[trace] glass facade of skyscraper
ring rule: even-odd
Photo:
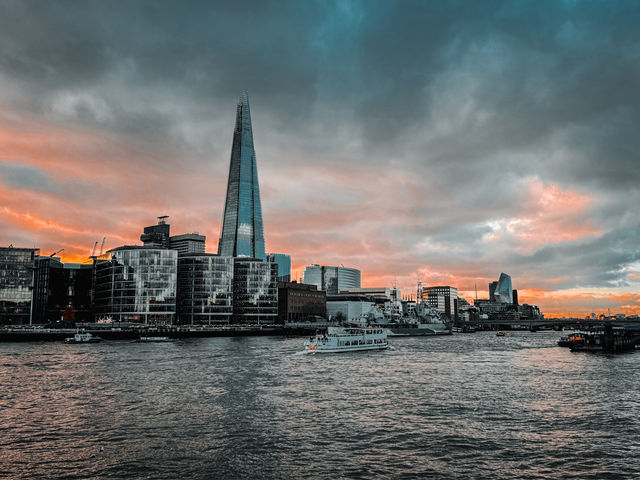
[[[177,255],[176,251],[161,248],[126,246],[110,250],[111,259],[98,261],[96,265],[95,296],[95,312],[98,317],[110,316],[116,321],[155,324],[169,324],[174,322],[176,313]]]
[[[229,323],[233,313],[233,258],[209,254],[186,254],[179,257],[178,264],[177,309],[179,324],[212,324]]]
[[[33,291],[35,280],[35,259],[39,249],[7,247],[9,248],[0,248],[0,325],[7,324],[31,324],[31,312],[33,304]]]
[[[265,245],[256,158],[254,146],[248,95],[243,92],[237,106],[237,114],[232,146],[226,200],[225,204],[221,237],[219,243],[218,253],[222,256],[257,258],[266,261]]]
[[[513,303],[513,293],[511,277],[505,273],[501,273],[494,292],[494,296],[496,301],[504,303]]]
[[[235,323],[268,324],[276,323],[278,314],[277,291],[277,264],[269,262],[263,262],[258,259],[242,258],[234,258],[234,293],[233,306]]]

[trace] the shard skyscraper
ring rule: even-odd
[[[237,107],[237,112],[231,154],[227,191],[221,236],[219,242],[218,254],[223,256],[244,257],[252,257],[266,261],[264,233],[257,171],[256,158],[254,147],[248,95],[244,91],[240,97]]]

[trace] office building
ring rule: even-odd
[[[145,246],[122,246],[107,252],[108,260],[97,260],[95,268],[95,314],[97,318],[110,317],[117,322],[127,322],[151,324],[170,324],[175,322],[176,312],[177,252],[166,248]]]
[[[36,269],[34,295],[33,323],[43,324],[62,321],[72,324],[76,322],[92,322],[92,305],[93,265],[89,264],[63,263],[57,257],[36,257]]]
[[[36,257],[39,253],[39,249],[33,248],[17,248],[11,246],[0,248],[0,325],[30,324],[33,305],[33,291],[35,283],[35,265]]]
[[[491,301],[495,301],[495,291],[497,287],[498,283],[497,281],[494,281],[489,283],[489,300]]]
[[[493,297],[490,296],[490,298],[497,302],[513,304],[513,290],[512,286],[511,277],[505,273],[501,273],[498,282],[493,282],[490,285],[490,293],[491,291],[491,285],[495,284],[493,293]]]
[[[189,254],[205,254],[205,247],[206,237],[197,233],[189,233],[187,234],[176,235],[170,237],[169,248],[178,252],[178,256]]]
[[[167,222],[168,216],[160,216],[156,225],[144,227],[144,232],[139,238],[143,242],[144,246],[153,247],[162,247],[178,251],[178,255],[182,255],[190,253],[205,253],[205,247],[206,237],[197,233],[190,233],[171,236],[170,231],[170,224]]]
[[[489,283],[489,287],[490,299],[476,299],[473,304],[479,309],[479,315],[493,322],[503,322],[507,324],[537,320],[544,317],[537,306],[525,304],[519,306],[518,291],[512,288],[512,284],[511,277],[505,273],[501,273],[498,281]]]
[[[63,285],[63,274],[62,276],[63,265],[59,258],[37,256],[35,259],[35,270],[33,296],[32,323],[37,324],[42,324],[54,321],[61,320],[62,312],[55,312],[54,318],[50,318],[49,305],[49,300],[54,297],[61,297]]]
[[[314,285],[320,290],[325,291],[327,295],[338,295],[341,290],[357,288],[361,288],[361,272],[357,269],[352,268],[328,266],[322,266],[315,264],[305,268],[303,275],[303,283],[307,284]]]
[[[277,264],[278,268],[278,282],[291,282],[291,259],[290,255],[286,254],[276,253],[272,253],[267,255],[268,262],[269,261]]]
[[[139,237],[145,246],[154,247],[160,247],[169,248],[170,244],[170,226],[166,221],[169,216],[160,216],[156,225],[144,227],[144,233]]]
[[[240,257],[234,258],[233,291],[233,322],[245,324],[273,324],[277,322],[278,311],[277,290],[277,276],[278,272],[276,264],[253,258]]]
[[[279,323],[315,321],[318,317],[326,318],[326,310],[327,306],[326,293],[317,289],[315,285],[300,284],[295,282],[280,282],[278,285],[278,315]]]
[[[423,301],[425,301],[432,307],[441,313],[445,314],[450,320],[457,320],[458,312],[458,299],[457,288],[449,286],[431,286],[433,287],[428,287],[423,290]]]
[[[255,150],[254,147],[248,95],[243,91],[237,106],[237,113],[231,153],[227,190],[223,219],[222,230],[219,242],[218,254],[223,256],[256,258],[266,262],[265,244]]]
[[[177,306],[178,322],[182,324],[199,325],[226,324],[230,323],[233,312],[233,258],[201,253],[191,254],[179,255],[178,260]]]

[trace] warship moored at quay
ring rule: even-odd
[[[446,335],[452,334],[452,323],[445,319],[437,310],[426,303],[416,304],[415,309],[409,316],[397,317],[389,319],[385,317],[378,311],[369,313],[361,318],[356,324],[363,325],[369,324],[379,326],[384,328],[388,336],[423,336]]]

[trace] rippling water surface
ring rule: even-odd
[[[615,356],[573,353],[554,345],[560,334],[517,332],[505,337],[482,333],[435,338],[392,338],[395,350],[331,355],[299,355],[303,340],[266,337],[193,339],[164,343],[106,342],[84,346],[50,343],[0,344],[0,478],[557,478],[640,478],[640,352]]]

